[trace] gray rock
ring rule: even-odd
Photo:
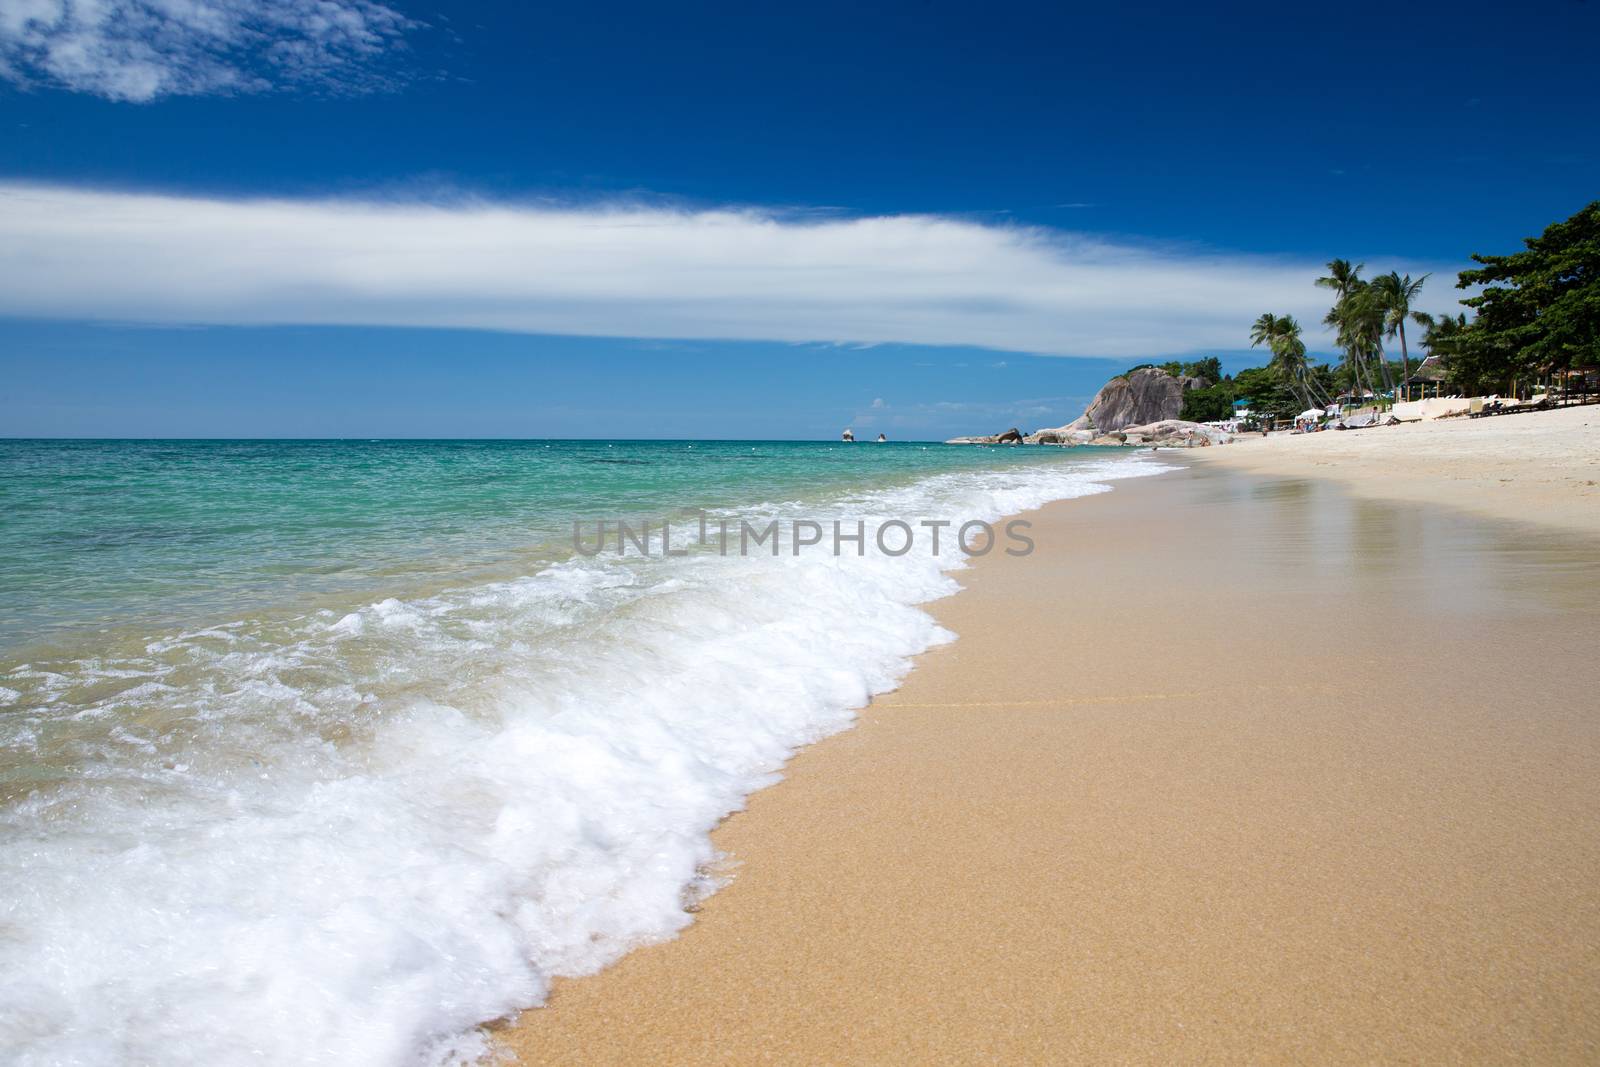
[[[1140,425],[1175,419],[1182,409],[1184,391],[1207,385],[1204,379],[1185,376],[1173,376],[1159,368],[1144,368],[1113,379],[1100,389],[1082,416],[1063,426],[1048,430],[1071,440],[1086,442],[1100,435]]]
[[[1145,425],[1132,426],[1123,432],[1131,440],[1136,438],[1144,443],[1161,447],[1204,447],[1232,442],[1233,436],[1227,432],[1201,424],[1173,419],[1168,419]]]
[[[1121,430],[1126,427],[1173,419],[1182,411],[1184,391],[1198,383],[1198,379],[1174,377],[1157,368],[1144,368],[1113,379],[1100,390],[1087,408],[1084,417],[1092,427],[1102,432]]]
[[[1169,375],[1165,370],[1153,367],[1136,370],[1113,379],[1100,389],[1082,416],[1061,427],[1040,429],[1025,437],[1015,428],[996,435],[952,438],[947,444],[1056,443],[1066,445],[1177,444],[1185,447],[1221,443],[1232,438],[1203,426],[1203,440],[1197,440],[1194,429],[1198,424],[1177,421],[1186,390],[1205,387],[1208,383],[1199,377]]]

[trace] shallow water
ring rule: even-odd
[[[894,687],[915,654],[948,637],[918,605],[953,591],[957,552],[722,555],[705,545],[676,557],[573,553],[572,521],[710,510],[716,515],[859,520],[996,519],[1048,501],[1104,491],[1106,479],[1162,471],[1149,457],[1081,451],[715,442],[8,442],[0,444],[0,851],[0,1051],[17,1063],[428,1062],[476,1055],[479,1024],[540,1001],[552,975],[583,973],[686,924],[685,901],[709,890],[710,828],[773,777],[792,750],[845,726],[870,695]]]

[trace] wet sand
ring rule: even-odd
[[[503,1045],[526,1063],[1373,1061],[1596,1062],[1600,1046],[1600,537],[1350,497],[1332,482],[1242,474],[1216,463],[1201,463],[1033,514],[1039,550],[1027,559],[987,558],[963,575],[968,591],[933,608],[961,640],[923,656],[903,687],[864,710],[858,727],[809,749],[715,834],[736,875],[677,940],[639,949],[599,976],[559,982],[549,1003],[500,1033]]]

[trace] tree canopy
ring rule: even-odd
[[[1476,318],[1450,342],[1452,370],[1465,381],[1498,382],[1600,361],[1600,202],[1596,200],[1563,222],[1552,223],[1540,236],[1525,239],[1525,250],[1508,255],[1473,254],[1472,259],[1483,266],[1460,273],[1458,287],[1484,286],[1480,293],[1461,302],[1477,312]]]

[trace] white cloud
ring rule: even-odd
[[[416,23],[375,0],[0,0],[0,77],[24,85],[42,83],[122,101],[144,102],[165,95],[254,92],[287,85],[353,90],[375,89],[389,82],[377,63]]]
[[[232,201],[0,183],[0,315],[197,324],[329,324],[451,327],[665,339],[727,339],[964,345],[1056,355],[1142,357],[1245,346],[1250,323],[1263,311],[1297,314],[1314,349],[1327,296],[1311,284],[1321,264],[1174,248],[1137,246],[1048,230],[915,216],[802,221],[757,210],[690,211],[633,206],[552,209],[481,203],[446,205],[274,200]],[[1430,309],[1454,308],[1451,268],[1443,268],[1427,291]],[[1430,268],[1422,263],[1383,261],[1413,274]]]

